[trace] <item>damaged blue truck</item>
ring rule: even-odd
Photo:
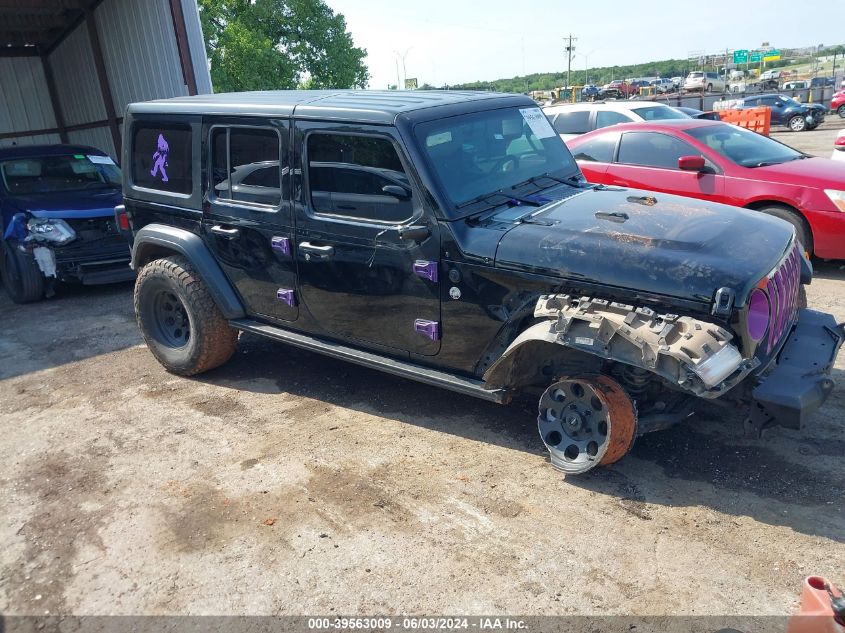
[[[29,303],[53,294],[55,281],[89,284],[109,283],[133,279],[134,273],[129,267],[129,248],[114,222],[114,208],[122,199],[120,171],[112,159],[103,152],[92,147],[71,145],[34,145],[0,148],[0,228],[2,232],[0,271],[6,291],[15,303]]]
[[[667,195],[589,184],[543,114],[528,97],[487,93],[320,91],[209,95],[133,104],[126,113],[123,165],[124,204],[115,210],[117,226],[126,226],[136,279],[134,301],[138,324],[152,354],[171,372],[191,376],[224,364],[234,353],[240,331],[504,404],[520,393],[538,398],[538,429],[554,466],[572,475],[618,461],[631,449],[636,436],[686,420],[704,400],[744,414],[746,432],[756,436],[773,423],[799,429],[832,391],[831,369],[844,331],[829,314],[807,309],[803,285],[811,282],[812,270],[790,224],[761,213]]]

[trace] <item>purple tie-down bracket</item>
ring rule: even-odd
[[[273,251],[279,252],[285,255],[290,255],[290,241],[288,237],[278,236],[273,236],[271,239],[271,247]]]
[[[295,307],[297,303],[296,300],[295,291],[292,289],[285,289],[281,288],[277,290],[276,295],[277,299],[285,303],[291,307]]]
[[[436,283],[438,280],[438,263],[424,260],[416,260],[413,265],[413,271],[416,276]]]
[[[423,335],[432,340],[436,341],[440,339],[440,322],[421,319],[416,319],[414,323],[415,332]]]

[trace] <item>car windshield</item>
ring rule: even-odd
[[[745,167],[757,167],[778,164],[802,158],[804,154],[770,138],[737,126],[726,124],[714,125],[687,129],[686,133],[738,165]]]
[[[666,106],[648,106],[634,109],[632,110],[643,119],[647,121],[674,119],[687,119],[691,117],[673,108]]]
[[[5,188],[13,194],[52,193],[92,189],[119,188],[121,184],[120,170],[109,157],[97,155],[73,154],[21,158],[0,162],[0,172]]]
[[[416,139],[452,203],[457,206],[489,193],[517,188],[527,181],[539,185],[551,186],[555,179],[565,179],[581,174],[571,154],[540,109],[530,107],[510,108],[479,112],[422,123],[415,127]],[[546,175],[555,177],[541,180]]]

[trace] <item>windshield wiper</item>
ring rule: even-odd
[[[574,174],[564,178],[554,176],[547,172],[536,176],[533,176],[521,182],[515,184],[510,188],[515,189],[530,183],[536,183],[536,181],[544,178],[553,180],[559,183],[567,184],[573,181],[580,181],[581,177],[580,174]]]
[[[509,196],[500,191],[498,191],[482,194],[470,199],[455,206],[456,209],[461,209],[476,203],[485,201],[492,197],[499,196],[507,198]]]

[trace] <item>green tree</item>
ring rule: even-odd
[[[344,15],[334,13],[322,0],[199,0],[198,4],[210,65],[211,76],[215,91],[222,92],[249,90],[307,88],[365,88],[370,76],[364,61],[366,49],[355,47],[351,35],[347,32]]]

